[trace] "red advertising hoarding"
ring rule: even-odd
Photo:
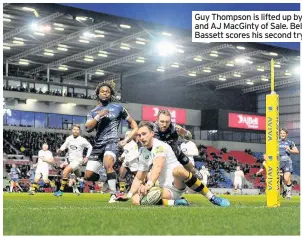
[[[266,120],[265,116],[254,115],[237,113],[228,113],[228,127],[231,128],[247,129],[252,130],[265,130],[266,128]]]
[[[171,114],[171,118],[172,122],[174,122],[178,124],[182,124],[182,125],[186,124],[186,110],[184,109],[175,108],[171,108],[159,106],[157,106],[143,105],[142,110],[142,120],[151,121],[156,121],[157,117],[158,111],[162,109],[167,109],[169,110]]]

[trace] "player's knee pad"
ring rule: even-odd
[[[112,173],[108,173],[107,176],[107,180],[117,179],[116,178],[116,173],[114,172]]]
[[[100,175],[96,173],[94,173],[89,177],[88,177],[85,175],[84,179],[87,181],[98,181],[100,179]]]
[[[177,157],[178,161],[184,166],[188,164],[190,161],[188,157],[182,152],[181,151]]]

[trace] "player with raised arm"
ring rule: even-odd
[[[119,179],[120,191],[121,193],[125,192],[126,184],[125,178],[127,171],[134,175],[136,175],[136,173],[138,169],[138,156],[139,156],[137,143],[133,140],[129,141],[124,147],[124,151],[122,155],[121,154],[121,159],[123,162],[121,168],[120,166],[119,175]],[[126,137],[130,135],[128,130],[125,135]]]
[[[159,181],[159,186],[163,188],[162,197],[163,201],[172,200],[177,205],[187,205],[185,199],[180,199],[185,190],[186,186],[206,197],[207,199],[215,205],[226,207],[230,205],[229,201],[226,199],[217,197],[194,175],[186,170],[178,161],[171,147],[166,143],[154,138],[154,124],[144,121],[139,124],[138,136],[139,134],[143,146],[140,150],[139,161],[139,169],[129,193],[127,194],[127,198],[132,198],[133,204],[140,205],[141,198],[149,192],[151,188],[153,188],[157,180]],[[144,183],[148,172],[152,165],[150,176],[147,183]]]
[[[178,137],[180,136],[184,138],[185,137],[190,140],[192,137],[191,133],[180,126],[176,124],[171,122],[171,113],[166,109],[162,109],[164,110],[159,110],[157,117],[157,121],[154,124],[154,137],[169,144],[172,148],[178,160],[184,167],[186,169],[190,172],[197,176],[198,178],[202,179],[202,177],[199,172],[194,166],[192,162],[190,162],[190,160],[182,151],[178,145]]]
[[[81,177],[81,168],[82,164],[86,164],[90,155],[92,150],[92,146],[91,145],[86,139],[81,136],[80,135],[80,125],[74,124],[72,127],[72,135],[66,138],[65,143],[58,149],[57,153],[59,154],[63,151],[67,149],[68,149],[68,156],[67,160],[68,164],[64,169],[62,175],[62,180],[61,185],[58,191],[53,194],[56,196],[62,196],[70,174],[74,172],[77,177]],[[85,158],[83,158],[83,152],[86,147],[88,149]],[[74,182],[73,186],[73,189],[76,190],[76,184]]]
[[[96,129],[95,143],[87,164],[85,174],[85,180],[92,181],[99,181],[99,172],[103,161],[103,163],[106,170],[108,183],[111,195],[109,202],[110,203],[116,202],[116,185],[117,177],[113,167],[117,157],[119,144],[122,146],[126,145],[135,135],[137,131],[137,124],[136,122],[122,105],[112,102],[112,98],[115,94],[112,86],[108,83],[100,83],[96,89],[96,94],[97,98],[101,103],[91,111],[87,116],[86,129],[89,133]],[[118,130],[121,120],[127,120],[132,130],[129,135],[125,137],[124,141],[119,142]]]
[[[32,184],[31,189],[29,193],[30,195],[34,195],[36,190],[40,189],[39,188],[39,184],[38,183],[41,178],[43,179],[45,185],[49,183],[48,174],[49,176],[49,165],[53,164],[54,163],[54,159],[52,154],[48,149],[48,144],[46,143],[45,142],[42,146],[42,151],[41,149],[38,153],[38,159],[37,166],[35,172],[35,176],[34,181]]]
[[[292,171],[293,173],[292,161],[290,157],[291,154],[299,154],[299,151],[296,146],[294,142],[287,139],[288,135],[288,133],[287,129],[283,128],[281,128],[280,133],[279,146],[280,166],[280,170],[283,174],[283,180],[284,178],[283,185],[283,197],[285,197],[288,199],[292,198],[291,197],[291,190],[292,186],[291,177]]]

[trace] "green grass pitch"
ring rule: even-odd
[[[51,194],[37,194],[33,196],[26,194],[12,194],[4,193],[3,226],[4,235],[300,235],[300,197],[295,196],[290,200],[281,199],[281,208],[269,208],[265,206],[266,197],[262,195],[256,196],[225,196],[231,201],[231,207],[227,208],[216,207],[200,195],[195,194],[186,196],[191,203],[190,207],[164,207],[160,206],[138,207],[133,205],[129,202],[123,203],[108,204],[109,195],[97,194],[83,194],[79,196],[65,193],[62,198],[55,197]]]

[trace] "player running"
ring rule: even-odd
[[[86,123],[86,129],[89,133],[96,129],[95,143],[87,164],[85,174],[85,179],[89,181],[98,181],[100,176],[99,175],[102,161],[106,170],[108,183],[111,195],[109,203],[115,202],[116,198],[116,182],[117,178],[113,166],[116,160],[118,153],[118,146],[124,146],[134,137],[137,131],[137,124],[124,107],[120,104],[112,103],[112,97],[116,94],[110,84],[106,83],[100,83],[96,89],[96,95],[100,103],[97,107],[92,110],[88,115],[88,119]],[[125,137],[124,141],[119,142],[118,130],[121,120],[127,120],[132,130],[129,135]]]
[[[192,137],[191,133],[180,126],[171,122],[171,113],[166,109],[162,110],[159,110],[156,123],[154,123],[154,137],[160,140],[165,142],[171,146],[178,160],[188,171],[192,173],[199,178],[202,179],[202,177],[199,172],[194,166],[190,160],[182,151],[178,145],[178,136],[185,137],[190,140]]]
[[[229,200],[215,196],[196,176],[186,170],[178,161],[171,147],[166,143],[154,138],[154,124],[144,121],[139,124],[138,134],[144,147],[140,148],[139,165],[139,169],[129,193],[127,194],[127,198],[132,198],[132,202],[137,205],[140,205],[140,199],[142,195],[146,195],[150,189],[154,186],[157,180],[159,181],[159,186],[163,189],[162,198],[164,203],[168,200],[175,200],[175,205],[188,205],[186,200],[180,198],[185,191],[187,186],[196,192],[200,193],[215,205],[226,207],[230,205]],[[145,185],[144,182],[151,165],[152,165],[151,173],[147,183]]]
[[[49,165],[54,163],[54,159],[52,154],[48,149],[48,144],[44,143],[42,146],[42,151],[41,149],[38,153],[38,160],[36,169],[35,173],[34,182],[33,182],[30,190],[29,195],[34,195],[36,190],[40,189],[38,188],[40,187],[38,183],[41,178],[43,179],[44,183],[45,184],[49,183],[48,177],[49,173]]]
[[[56,196],[62,196],[70,174],[74,172],[77,177],[81,177],[81,168],[82,164],[86,164],[91,153],[92,149],[92,147],[90,143],[84,138],[80,136],[80,125],[75,124],[72,128],[72,135],[66,138],[65,142],[60,148],[57,152],[59,154],[66,149],[68,149],[68,158],[67,160],[68,164],[64,169],[62,175],[62,180],[61,185],[58,191],[53,194]],[[83,149],[88,148],[86,157],[84,159],[83,156]],[[74,186],[73,189],[75,190]]]
[[[16,164],[12,164],[12,167],[9,174],[11,178],[10,185],[10,192],[13,192],[14,187],[18,187],[22,192],[24,190],[20,187],[19,182],[19,174],[21,174],[21,171],[16,166]]]
[[[280,166],[280,170],[283,174],[283,180],[284,178],[283,185],[283,193],[282,195],[288,199],[292,198],[291,197],[291,192],[292,186],[291,177],[292,171],[293,173],[292,161],[290,157],[291,154],[299,154],[299,150],[296,147],[294,142],[287,139],[288,135],[288,133],[287,129],[283,128],[281,128],[280,133],[279,146]]]
[[[121,154],[121,159],[123,162],[119,172],[119,179],[120,191],[121,193],[125,192],[126,184],[125,177],[127,172],[132,173],[130,174],[136,175],[136,173],[138,169],[138,156],[139,156],[137,143],[133,140],[129,141],[124,147],[124,151],[122,155]],[[125,135],[126,137],[129,136],[130,132],[128,130]]]

